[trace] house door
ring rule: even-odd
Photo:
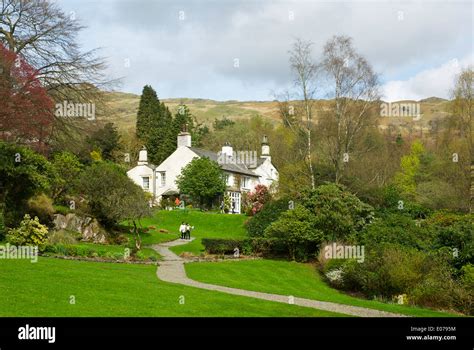
[[[231,213],[235,213],[240,214],[241,212],[241,194],[238,192],[229,192],[229,195],[231,199]]]

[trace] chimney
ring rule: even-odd
[[[270,148],[268,144],[268,140],[267,136],[263,136],[261,152],[261,158],[271,158],[270,155]]]
[[[233,148],[229,142],[226,142],[222,148],[221,153],[222,154],[226,155],[230,157],[233,157]]]
[[[183,147],[191,147],[191,135],[189,132],[186,131],[180,132],[177,137],[177,146],[178,148]]]
[[[139,153],[138,165],[146,165],[148,164],[147,155],[147,150],[145,146],[143,146]]]

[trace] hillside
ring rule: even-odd
[[[199,122],[208,125],[212,124],[214,120],[224,117],[233,120],[248,119],[254,116],[259,115],[276,123],[280,122],[277,101],[217,101],[206,99],[200,99],[180,98],[178,99],[164,99],[162,100],[170,109],[175,114],[178,106],[183,103],[187,105]],[[409,117],[379,117],[379,125],[381,129],[388,128],[389,125],[399,126],[407,131],[414,128],[418,130],[422,127],[423,132],[428,131],[429,122],[433,120],[446,117],[448,114],[448,105],[449,101],[435,97],[430,97],[420,101],[422,117],[418,122]],[[135,128],[136,116],[138,108],[140,96],[135,94],[118,92],[107,93],[108,103],[110,110],[110,114],[104,119],[115,123],[121,131],[130,131]],[[415,101],[397,101],[401,103],[412,103]],[[323,105],[328,101],[318,101]]]

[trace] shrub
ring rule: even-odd
[[[29,199],[28,202],[28,213],[33,217],[38,217],[41,222],[48,226],[52,226],[53,216],[55,211],[53,206],[53,202],[51,198],[44,194],[40,194]]]
[[[116,252],[114,253],[113,254],[113,258],[116,260],[124,260],[124,254],[120,252]]]
[[[322,249],[319,253],[318,260],[319,265],[318,266],[321,272],[324,274],[333,270],[336,270],[341,269],[346,262],[346,260],[342,259],[326,259],[324,255],[324,251]]]
[[[3,239],[5,235],[5,226],[3,212],[3,208],[1,204],[0,207],[0,241],[3,240]]]
[[[54,231],[49,234],[48,239],[48,244],[72,244],[77,243],[77,233],[74,233],[70,231],[64,230],[60,230],[58,231]]]
[[[282,249],[278,249],[276,240],[263,238],[255,238],[239,240],[231,239],[223,239],[203,238],[202,242],[207,253],[212,254],[233,254],[235,248],[238,248],[241,254],[248,255],[252,254],[257,255],[268,256],[275,252],[282,251]]]
[[[202,243],[204,246],[207,253],[214,254],[229,254],[234,253],[234,249],[237,248],[242,252],[243,248],[244,240],[226,239],[219,239],[203,238]]]
[[[402,213],[389,213],[380,218],[376,219],[360,233],[358,241],[363,244],[376,243],[390,243],[399,244],[420,249],[428,248],[432,243],[433,236],[428,227],[417,226],[417,222],[407,215]]]
[[[466,288],[467,288],[474,291],[474,266],[470,264],[466,264],[468,265],[463,266],[461,270],[463,274],[462,277],[462,281]]]
[[[222,205],[222,209],[224,212],[225,213],[229,213],[229,212],[231,209],[232,204],[231,197],[227,194],[226,193],[223,197]],[[242,200],[243,204],[245,202],[244,197]],[[246,212],[244,208],[244,213]]]
[[[56,214],[60,214],[65,216],[66,215],[72,212],[72,211],[69,207],[62,205],[55,205],[53,206],[54,210],[55,215]]]
[[[434,208],[432,209],[448,208],[463,209],[458,196],[456,192],[456,188],[447,182],[439,179],[436,179],[431,181],[419,183],[416,190],[418,199],[424,207]]]
[[[361,291],[369,298],[378,297],[389,300],[394,299],[397,295],[406,294],[410,303],[422,306],[449,309],[455,309],[467,313],[472,313],[472,290],[453,279],[451,275],[451,270],[447,262],[446,252],[441,251],[437,252],[426,253],[413,248],[395,244],[385,244],[371,245],[363,263],[358,263],[354,260],[346,260],[342,266],[342,280],[329,281],[333,286],[353,291]],[[338,269],[328,270],[335,271]]]
[[[433,225],[435,236],[433,243],[433,248],[449,247],[454,255],[455,259],[452,259],[452,264],[456,269],[460,270],[463,265],[469,264],[474,264],[474,230],[472,222],[473,214],[458,217],[448,216],[437,216],[430,221]]]
[[[374,213],[371,206],[362,202],[354,195],[347,191],[341,186],[334,184],[327,184],[318,187],[314,190],[304,192],[302,198],[301,204],[310,211],[314,218],[314,228],[323,232],[326,240],[333,241],[344,241],[350,236],[363,229],[366,225],[372,221]]]
[[[160,201],[159,205],[160,209],[166,210],[169,207],[174,208],[175,206],[174,201],[173,201],[169,198],[164,198]]]
[[[278,220],[267,226],[264,232],[265,237],[277,239],[287,250],[291,259],[305,261],[317,252],[320,244],[323,240],[334,241],[344,241],[355,240],[359,231],[373,220],[373,208],[362,202],[354,195],[348,192],[341,186],[334,184],[325,184],[313,190],[305,191],[302,196],[301,203],[297,205],[295,209],[286,211],[279,216]]]
[[[278,240],[287,250],[290,258],[293,260],[305,261],[317,251],[322,240],[323,236],[323,232],[315,228],[314,219],[309,210],[298,204],[294,209],[286,212],[281,215],[280,219],[268,226],[265,231],[265,237]]]
[[[410,297],[415,304],[430,307],[450,308],[453,304],[454,299],[453,296],[453,292],[454,286],[453,281],[448,278],[444,279],[437,278],[440,276],[426,276],[412,291]]]
[[[135,258],[137,258],[139,260],[146,260],[147,257],[146,256],[143,252],[144,251],[139,251],[135,254]]]
[[[274,200],[269,202],[264,205],[262,210],[252,217],[246,222],[246,228],[249,236],[254,237],[263,237],[265,229],[272,223],[278,219],[282,213],[288,210],[288,201],[285,197],[284,199]]]
[[[125,235],[121,234],[117,234],[112,237],[112,243],[118,245],[127,245],[130,243],[130,239]],[[151,230],[151,227],[150,228]]]
[[[265,203],[266,203],[271,199],[271,195],[267,187],[260,184],[255,187],[255,191],[248,193],[246,197],[247,206],[252,208],[248,214],[253,215],[257,214],[263,207]]]
[[[31,219],[30,215],[25,214],[24,218],[21,222],[19,227],[14,229],[10,229],[7,237],[7,241],[12,244],[17,246],[28,245],[38,246],[38,248],[41,252],[43,250],[47,241],[48,231],[47,227],[40,223],[38,217]]]
[[[338,268],[340,269],[333,269],[325,273],[325,276],[331,284],[332,285],[338,287],[336,286],[341,286],[343,283],[343,272],[344,272],[342,268]]]

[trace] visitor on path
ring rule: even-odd
[[[194,230],[194,226],[190,226],[187,222],[186,224],[185,239],[190,240],[191,236],[190,238],[190,233],[193,228]]]
[[[185,223],[183,221],[179,228],[179,231],[181,235],[181,239],[185,239],[186,231],[187,227]]]

